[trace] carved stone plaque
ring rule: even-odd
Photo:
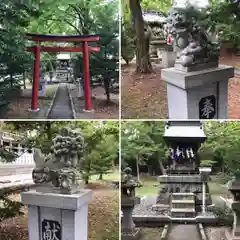
[[[41,240],[62,240],[61,235],[61,226],[59,222],[51,220],[46,220],[45,218],[42,222],[42,236]]]
[[[205,97],[200,100],[199,103],[199,118],[202,119],[213,119],[215,117],[216,113],[216,97],[214,95],[210,95],[210,96]]]

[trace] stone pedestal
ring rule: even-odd
[[[28,240],[43,240],[47,239],[64,240],[88,240],[88,203],[91,198],[92,194],[91,190],[82,189],[79,193],[69,195],[50,193],[45,193],[37,192],[33,190],[26,192],[21,193],[22,203],[28,205],[28,233],[29,231]]]
[[[232,205],[232,209],[234,213],[234,219],[233,223],[232,234],[231,239],[234,240],[240,240],[240,202],[233,202]]]
[[[122,196],[121,199],[121,208],[123,215],[123,217],[121,227],[121,239],[124,240],[136,240],[140,239],[140,230],[139,228],[135,228],[135,225],[132,218],[132,214],[134,207],[136,204],[140,204],[140,198],[136,197],[132,197]]]
[[[220,65],[218,67],[199,71],[187,72],[181,71],[174,68],[162,69],[162,79],[167,83],[168,105],[169,118],[172,119],[227,119],[228,95],[228,79],[234,76],[234,68],[230,66]]]

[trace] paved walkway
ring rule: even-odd
[[[168,240],[187,240],[185,239],[194,240],[201,240],[197,229],[197,225],[185,225],[179,224],[177,225],[173,225],[171,230],[170,231],[168,238]]]
[[[49,114],[48,119],[73,119],[73,116],[71,107],[71,103],[69,97],[67,86],[67,84],[65,83],[60,83],[56,94],[56,97],[51,110]]]

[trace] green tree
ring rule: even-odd
[[[152,68],[150,60],[149,51],[150,32],[148,28],[143,19],[142,10],[157,10],[165,12],[168,10],[172,3],[170,0],[159,1],[159,0],[152,1],[146,0],[141,1],[137,0],[122,0],[122,6],[124,29],[123,35],[128,33],[128,25],[133,24],[135,32],[136,40],[136,71],[140,73],[148,73],[152,71]],[[123,53],[122,51],[123,58],[126,54],[126,46],[125,42],[128,40],[125,35],[122,47]]]
[[[114,121],[107,122],[93,121],[76,121],[72,122],[66,121],[53,121],[31,122],[25,122],[19,121],[17,122],[9,122],[5,123],[5,129],[22,132],[24,134],[24,144],[30,148],[36,147],[41,149],[43,153],[47,154],[51,152],[52,140],[62,127],[68,126],[72,128],[78,128],[82,129],[83,135],[85,139],[85,150],[83,162],[82,166],[80,166],[80,169],[87,184],[91,175],[96,173],[103,174],[107,172],[112,168],[117,156],[118,151],[119,133],[119,126],[118,122]]]
[[[143,164],[148,165],[148,161],[150,157],[154,157],[162,171],[164,171],[161,159],[164,155],[164,150],[165,143],[163,142],[162,135],[164,123],[162,122],[145,122],[136,121],[132,122],[122,122],[121,133],[121,155],[122,167],[124,167],[133,161],[135,161],[135,164],[137,172],[137,177],[140,181],[139,165]]]

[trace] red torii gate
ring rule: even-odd
[[[34,72],[33,82],[32,89],[32,98],[31,107],[29,111],[35,112],[39,111],[38,104],[38,83],[40,75],[40,52],[83,52],[83,83],[84,91],[85,107],[84,111],[92,111],[93,109],[91,101],[90,75],[89,66],[89,52],[96,52],[100,51],[100,47],[92,47],[88,46],[88,42],[99,41],[99,35],[73,35],[67,36],[53,35],[31,34],[27,34],[28,39],[33,41],[37,43],[36,46],[27,48],[27,51],[35,53]],[[63,47],[41,46],[41,42],[82,42],[82,46],[72,47]]]

